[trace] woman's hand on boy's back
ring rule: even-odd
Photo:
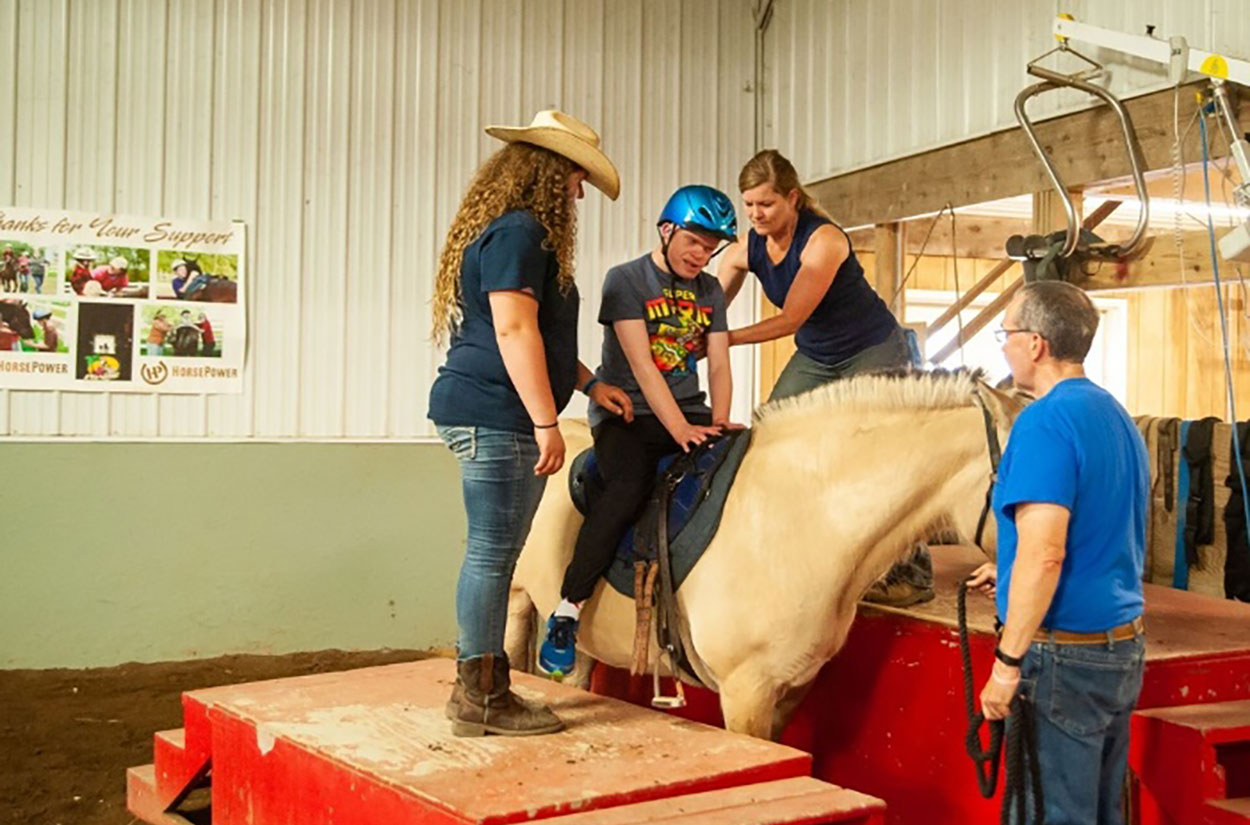
[[[599,381],[591,387],[589,394],[590,399],[599,406],[615,415],[622,417],[625,422],[632,423],[634,419],[633,404],[627,393],[618,386]]]

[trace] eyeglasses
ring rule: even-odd
[[[1000,328],[994,330],[994,338],[1001,344],[1006,342],[1010,335],[1018,333],[1027,333],[1040,334],[1033,330],[1024,328],[1012,329]]]

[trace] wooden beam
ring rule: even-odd
[[[1083,222],[1083,226],[1091,229],[1099,225],[1112,213],[1121,205],[1121,201],[1113,200],[1106,200],[1099,205]]]
[[[1001,261],[985,276],[962,295],[936,319],[926,328],[926,337],[931,337],[953,319],[1001,276],[1018,262],[1009,258]]]
[[[843,225],[854,227],[903,219],[914,215],[937,212],[947,201],[958,207],[1046,189],[1050,185],[1041,164],[1020,129],[1015,127],[985,136],[810,183],[806,187]],[[1078,186],[1129,175],[1130,166],[1118,119],[1106,105],[1037,122],[1040,142],[1047,148],[1066,185]],[[1160,169],[1171,165],[1173,90],[1166,90],[1123,101],[1135,126],[1146,169]],[[1181,123],[1188,122],[1196,106],[1193,91],[1202,84],[1190,84],[1180,90]],[[1250,105],[1244,99],[1235,102],[1242,123],[1250,119]]]
[[[1150,288],[1211,285],[1214,281],[1208,236],[1205,231],[1183,232],[1182,251],[1178,251],[1172,233],[1156,235],[1152,246],[1142,258],[1125,264],[1107,263],[1090,265],[1095,268],[1092,275],[1075,282],[1087,291],[1132,290]],[[1221,279],[1235,280],[1232,266],[1221,260]],[[1181,272],[1182,255],[1184,260],[1184,278]]]
[[[1018,278],[1009,285],[988,305],[974,318],[962,327],[958,335],[930,359],[935,364],[939,364],[959,349],[1002,311],[1010,302],[1024,282],[1022,278]]]
[[[952,246],[950,218],[944,215],[934,226],[931,217],[902,222],[904,229],[904,251],[907,256],[925,255],[998,260],[1005,254],[1006,238],[1016,234],[1028,234],[1032,231],[1030,220],[1023,218],[995,217],[965,213],[956,215],[955,244]],[[876,227],[866,227],[849,232],[856,253],[876,250]],[[912,262],[907,260],[904,272]]]
[[[930,359],[932,363],[939,364],[965,344],[1006,307],[1024,282],[1023,277],[1016,279],[1000,293],[998,297],[987,306],[967,324],[963,325],[958,335]],[[1082,228],[1093,230],[1121,204],[1117,201],[1108,201],[1082,222]],[[990,280],[988,275],[972,289],[980,288],[982,292],[985,287],[981,285]],[[969,300],[964,300],[965,306]]]
[[[1033,193],[1032,231],[1036,234],[1045,235],[1058,231],[1067,229],[1067,219],[1065,206],[1058,192],[1051,188]],[[1078,225],[1082,222],[1083,200],[1081,189],[1068,189],[1069,196],[1072,200]]]

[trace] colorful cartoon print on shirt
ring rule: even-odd
[[[678,375],[695,373],[698,358],[706,350],[706,336],[712,322],[713,306],[699,304],[695,292],[677,287],[676,291],[663,288],[663,296],[646,302],[647,319],[651,351],[654,363],[661,372]]]

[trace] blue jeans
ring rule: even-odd
[[[1045,825],[1065,825],[1069,823],[1116,825],[1122,824],[1121,807],[1128,752],[1130,717],[1141,689],[1145,646],[1143,636],[1105,644],[1058,644],[1049,642],[1032,644],[1021,668],[1021,691],[1033,700],[1036,710],[1039,766],[1041,771]]]
[[[458,659],[463,661],[489,653],[502,654],[510,586],[514,569],[545,488],[546,477],[533,474],[540,453],[533,435],[482,427],[438,426],[437,432],[459,461],[468,528],[465,558],[460,571],[456,595]]]

